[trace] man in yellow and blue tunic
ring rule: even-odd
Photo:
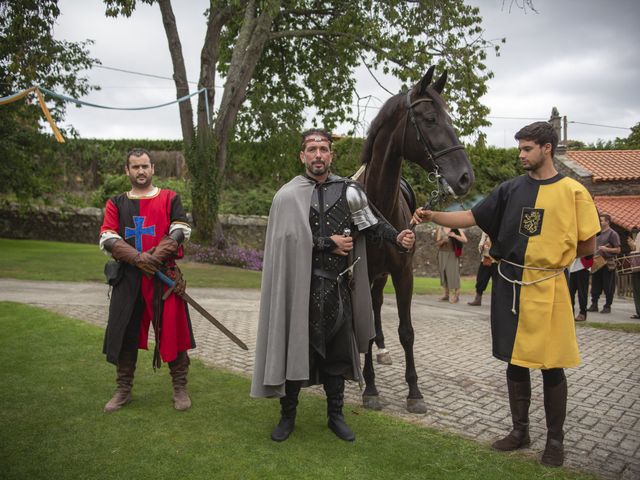
[[[548,122],[536,122],[521,129],[515,136],[519,143],[519,157],[526,174],[504,182],[491,192],[487,198],[468,211],[454,212],[436,212],[420,209],[414,215],[414,222],[430,221],[453,228],[461,228],[477,225],[491,237],[493,243],[489,254],[498,261],[498,270],[492,290],[491,319],[493,356],[508,363],[507,380],[513,428],[509,434],[492,445],[495,450],[512,451],[529,445],[529,409],[531,398],[530,368],[541,369],[543,377],[547,440],[541,463],[551,466],[561,466],[564,460],[563,439],[563,425],[566,414],[567,384],[563,368],[579,366],[580,361],[568,284],[567,269],[575,258],[592,254],[595,248],[595,237],[600,229],[598,215],[592,197],[581,184],[558,173],[553,164],[553,156],[558,140],[557,134]]]

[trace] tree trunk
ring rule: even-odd
[[[256,1],[252,0],[247,3],[244,20],[233,53],[226,80],[224,91],[214,129],[214,135],[218,142],[216,162],[219,175],[223,176],[226,167],[228,142],[240,108],[245,99],[248,86],[259,60],[270,37],[270,29],[282,3],[278,0],[268,0],[262,3],[263,8],[259,16],[255,17]]]
[[[206,95],[199,95],[198,99],[197,118],[197,123],[198,129],[210,127],[213,119],[213,111],[215,96],[215,78],[216,68],[219,56],[220,40],[221,30],[228,20],[231,19],[236,9],[228,6],[223,8],[215,9],[212,6],[209,16],[206,35],[200,58],[201,63],[200,74],[198,89],[207,88]],[[207,118],[207,109],[210,115]]]
[[[207,95],[200,95],[198,103],[198,130],[194,130],[191,102],[180,103],[180,115],[187,160],[192,179],[193,220],[199,235],[203,240],[224,243],[220,227],[216,228],[221,184],[226,165],[230,136],[240,108],[246,97],[247,88],[270,35],[270,29],[282,3],[278,0],[263,1],[260,15],[256,16],[256,0],[248,0],[246,4],[244,18],[232,56],[218,114],[213,125],[209,125],[206,113],[208,102],[209,112],[213,112],[216,63],[219,57],[219,39],[222,28],[235,12],[235,7],[211,8],[204,45],[201,54],[201,70],[198,88],[207,88]],[[188,94],[189,90],[181,46],[170,0],[158,0],[170,49],[178,98]]]
[[[184,60],[178,31],[170,0],[158,0],[159,5],[167,38],[170,53],[172,61],[174,74],[173,76],[176,87],[177,98],[181,98],[189,94],[189,88]],[[183,140],[186,146],[191,145],[194,137],[193,110],[190,101],[184,101],[179,104],[180,117]]]

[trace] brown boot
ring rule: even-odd
[[[134,373],[136,368],[137,354],[137,350],[134,352],[121,352],[119,356],[117,367],[117,376],[116,380],[117,388],[113,396],[104,407],[104,413],[110,413],[119,409],[131,401],[131,392],[133,384]]]
[[[183,351],[184,352],[179,352],[177,358],[173,361],[169,363],[169,367],[173,385],[174,392],[173,396],[174,406],[175,410],[183,411],[189,409],[191,406],[191,401],[187,392],[186,386],[187,384],[187,377],[190,361],[187,352]]]
[[[481,306],[482,296],[482,294],[476,294],[474,301],[468,302],[468,305],[473,306]]]
[[[541,460],[544,465],[556,467],[563,465],[564,455],[563,441],[564,437],[563,430],[563,425],[566,417],[567,387],[566,378],[561,383],[553,387],[544,387],[544,404],[546,417],[547,431],[547,442]]]
[[[509,397],[509,401],[512,417],[513,429],[508,435],[492,444],[493,449],[501,451],[511,451],[522,448],[530,444],[529,428],[529,416],[528,416],[531,397],[531,385],[530,381],[522,382],[517,382],[507,379]]]

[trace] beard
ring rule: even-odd
[[[308,172],[314,175],[323,175],[328,172],[329,168],[329,164],[322,162],[318,162],[307,166],[307,168]]]
[[[152,176],[151,175],[144,177],[146,176],[139,176],[130,175],[129,177],[132,187],[144,188],[149,186],[151,184],[152,180]]]

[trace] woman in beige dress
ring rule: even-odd
[[[444,290],[443,297],[439,300],[454,303],[459,302],[460,278],[459,260],[455,253],[456,243],[461,249],[462,244],[467,243],[467,238],[463,230],[439,226],[436,230],[436,244],[438,248],[438,261],[440,276],[440,280]]]

